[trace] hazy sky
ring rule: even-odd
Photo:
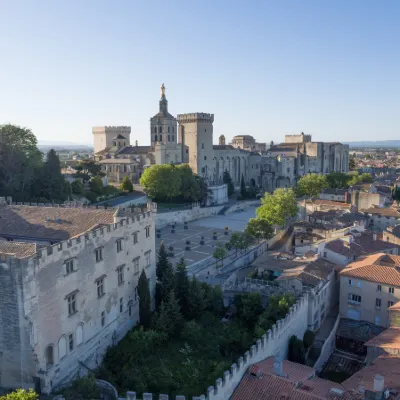
[[[0,124],[8,122],[30,127],[40,140],[92,143],[91,127],[98,125],[132,125],[131,143],[137,139],[143,145],[149,143],[149,118],[158,111],[159,87],[164,81],[170,113],[207,112],[215,114],[214,141],[223,133],[228,139],[237,134],[249,134],[264,142],[283,140],[283,134],[304,132],[313,135],[314,140],[368,140],[399,139],[400,85],[400,1],[338,0],[258,1],[212,0],[161,1],[139,0],[0,0]]]

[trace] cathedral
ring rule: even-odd
[[[247,185],[257,186],[266,191],[272,191],[276,188],[294,186],[300,177],[309,173],[326,174],[332,172],[348,172],[349,156],[349,146],[336,142],[313,142],[311,136],[303,133],[296,135],[286,135],[284,143],[276,144],[257,143],[251,135],[234,136],[230,144],[226,144],[224,135],[219,136],[219,142],[216,146],[213,142],[213,128],[214,114],[198,113],[179,114],[175,117],[169,113],[164,84],[162,84],[158,113],[150,119],[150,146],[139,146],[138,140],[131,144],[131,128],[127,126],[115,126],[93,127],[95,159],[99,161],[110,182],[120,182],[127,175],[133,183],[138,183],[144,170],[154,164],[173,164],[188,163],[195,173],[205,178],[209,184],[217,185],[222,182],[224,171],[228,171],[235,185],[239,187],[242,175]]]

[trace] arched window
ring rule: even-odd
[[[157,142],[158,138],[156,134],[154,137],[154,141]]]
[[[168,125],[168,133],[170,133],[170,127]]]
[[[54,365],[54,350],[53,345],[49,345],[46,349],[45,351],[46,367],[48,367]]]
[[[58,357],[59,361],[63,359],[66,356],[67,352],[67,341],[65,336],[64,335],[59,339],[58,346]]]
[[[154,127],[154,133],[157,133],[157,127]]]
[[[82,343],[83,343],[84,338],[83,335],[83,324],[81,323],[77,326],[75,335],[76,339],[76,345],[78,346]]]
[[[172,136],[172,140],[174,143],[175,139],[174,135],[172,135]]]
[[[162,128],[163,127],[159,126],[159,133],[162,133]]]
[[[168,135],[168,141],[170,141],[170,135]]]

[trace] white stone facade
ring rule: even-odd
[[[0,358],[0,386],[11,388],[21,387],[26,388],[32,387],[46,393],[74,379],[78,371],[87,372],[87,368],[94,368],[99,365],[107,347],[116,343],[136,324],[139,318],[137,288],[140,273],[144,269],[149,280],[151,293],[154,297],[156,278],[155,265],[156,261],[155,242],[155,213],[150,209],[128,217],[115,217],[114,224],[105,225],[78,236],[51,246],[39,248],[34,256],[20,258],[2,253],[0,268],[1,294],[0,311],[2,323],[0,330],[0,343],[2,351]]]

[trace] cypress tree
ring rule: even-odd
[[[157,262],[156,265],[156,273],[157,279],[158,281],[162,281],[164,273],[168,268],[170,264],[168,256],[168,254],[165,247],[164,242],[162,242],[159,249]]]
[[[145,271],[143,269],[139,278],[138,285],[139,309],[139,316],[140,324],[147,328],[151,325],[151,297],[150,293],[149,284]]]
[[[175,279],[175,288],[176,296],[180,305],[182,312],[184,316],[188,316],[188,307],[189,287],[190,283],[188,277],[185,263],[182,257],[180,261],[176,266]]]
[[[242,173],[241,180],[241,185],[240,189],[241,193],[241,197],[244,199],[246,198],[247,192],[245,183],[243,174]]]

